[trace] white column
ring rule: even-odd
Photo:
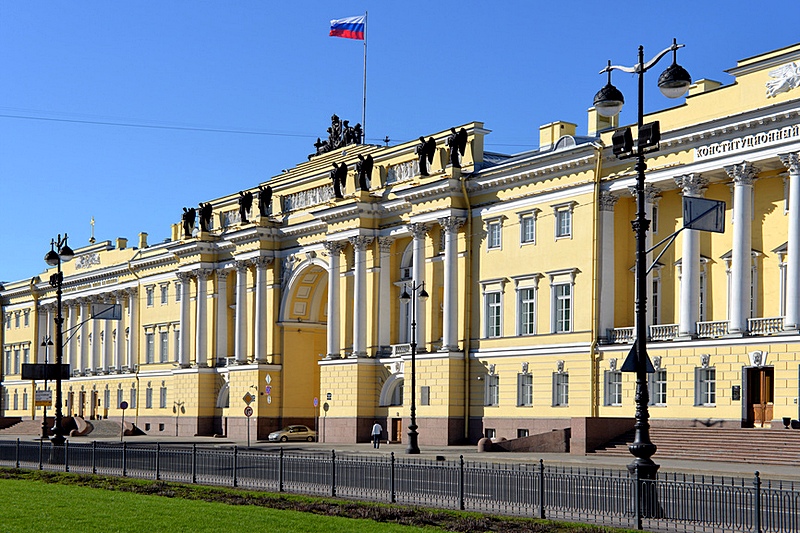
[[[102,351],[102,369],[104,374],[108,374],[110,369],[113,352],[113,329],[115,322],[107,319],[102,319],[102,326],[103,331],[102,336],[103,340]],[[103,304],[110,305],[112,301],[109,296],[103,296]]]
[[[127,364],[129,372],[133,372],[138,360],[137,354],[138,346],[138,310],[139,306],[138,297],[138,287],[127,288],[129,316],[127,346]]]
[[[790,154],[783,154],[779,156],[782,162],[789,169],[789,210],[787,218],[788,230],[785,299],[785,310],[784,328],[790,330],[796,330],[800,329],[800,283],[800,154],[795,152]]]
[[[73,373],[76,369],[80,370],[80,366],[78,358],[78,346],[75,336],[67,342],[66,340],[76,329],[78,322],[78,306],[77,302],[70,301],[62,303],[62,316],[66,308],[68,310],[67,325],[67,330],[69,333],[64,334],[64,339],[67,343],[66,347],[67,353],[67,360],[70,365],[70,372]],[[54,334],[53,336],[53,342],[56,342]]]
[[[682,235],[681,273],[680,286],[679,329],[678,334],[682,337],[694,337],[696,333],[696,324],[699,319],[700,285],[700,257],[699,230],[685,229]],[[699,174],[693,173],[674,178],[676,185],[682,189],[683,197],[702,197],[708,181]],[[684,220],[684,225],[688,221]]]
[[[457,251],[458,245],[458,230],[465,223],[465,218],[449,216],[437,220],[445,234],[444,266],[443,339],[442,351],[449,351],[454,352],[459,350],[458,343],[458,276]]]
[[[378,352],[380,353],[385,350],[390,346],[391,340],[392,300],[391,295],[391,250],[394,239],[390,237],[378,237],[378,244],[380,256],[378,299],[377,303],[378,307]]]
[[[178,272],[176,275],[180,283],[181,296],[179,316],[179,345],[178,350],[179,358],[178,362],[180,367],[185,368],[190,367],[190,344],[189,340],[190,326],[190,279],[191,275],[187,272]]]
[[[194,271],[197,281],[195,346],[195,359],[197,367],[204,367],[208,366],[207,336],[207,281],[208,277],[213,271],[209,269],[199,269]]]
[[[255,322],[254,334],[255,360],[260,363],[266,363],[266,336],[268,325],[266,321],[266,269],[273,259],[266,257],[258,257],[251,260],[256,269],[255,292],[255,314],[254,318]]]
[[[354,310],[353,315],[353,357],[366,357],[366,327],[367,323],[366,319],[367,313],[366,288],[366,267],[367,257],[366,250],[373,241],[373,237],[360,235],[349,239],[349,240],[354,249],[354,299],[353,306]]]
[[[731,294],[729,324],[729,333],[736,334],[746,333],[748,327],[747,318],[749,318],[752,265],[752,221],[753,209],[752,200],[753,182],[759,170],[747,161],[736,165],[726,166],[725,170],[734,183],[733,245],[731,271]]]
[[[329,258],[328,297],[327,336],[327,358],[340,358],[340,319],[339,314],[340,304],[339,300],[340,296],[339,274],[340,266],[340,254],[343,248],[343,244],[336,242],[324,242]]]
[[[81,374],[85,373],[86,369],[91,367],[89,344],[90,328],[90,322],[87,320],[90,312],[90,302],[85,298],[80,298],[79,300],[81,309],[80,318],[80,338],[81,336],[80,348],[79,367]]]
[[[429,229],[428,225],[421,223],[413,223],[408,225],[409,230],[413,236],[413,244],[412,251],[413,255],[412,276],[414,286],[418,286],[425,281],[425,237]],[[418,351],[423,352],[427,351],[427,320],[426,322],[427,311],[425,302],[420,302],[415,306],[416,314],[416,338],[418,345]],[[412,298],[416,295],[411,294]]]
[[[246,299],[247,285],[248,263],[245,261],[238,261],[235,263],[236,273],[236,300],[235,323],[235,360],[237,364],[243,364],[247,362],[247,297]]]
[[[50,332],[52,331],[51,324],[54,320],[54,307],[51,303],[40,308],[44,311],[42,318],[42,323],[39,327],[39,334],[35,336],[36,342],[34,346],[40,347],[41,342],[46,338],[49,338],[55,344],[55,336]],[[45,353],[45,349],[50,349],[46,347],[36,351],[41,354],[34,362],[44,362]],[[62,301],[62,315],[66,315],[65,311],[66,307]],[[68,338],[69,333],[65,332],[64,338]],[[54,360],[55,349],[52,350]],[[65,362],[69,362],[68,358]]]
[[[645,245],[647,249],[651,249],[653,242],[653,216],[654,206],[660,197],[660,189],[649,184],[645,184],[645,209],[646,215],[650,223],[650,230],[646,234],[646,240]],[[646,309],[647,313],[647,325],[653,324],[653,306],[649,304],[653,303],[653,275],[651,271],[647,276],[647,293],[646,295],[648,304]],[[646,257],[647,264],[645,268],[649,268],[653,261],[653,253],[649,252]],[[635,199],[636,197],[635,186],[630,186],[629,191]]]
[[[615,260],[614,207],[619,198],[606,191],[602,191],[599,198],[600,252],[599,277],[600,281],[599,294],[599,335],[602,336],[615,327],[615,288],[614,284],[615,278],[614,264]]]
[[[89,366],[94,374],[98,373],[102,367],[102,344],[101,337],[102,323],[103,321],[91,318],[91,303],[90,302],[87,317],[90,317],[91,330],[92,341],[90,353],[90,362]],[[101,301],[95,298],[93,302]]]
[[[113,339],[114,345],[114,365],[116,368],[117,372],[121,371],[122,366],[124,366],[123,348],[122,348],[125,341],[125,313],[123,312],[120,320],[115,322],[116,326],[116,332]],[[122,291],[115,291],[114,294],[115,300],[115,304],[119,306],[120,310],[124,309],[123,302],[123,295]]]
[[[229,269],[216,269],[217,279],[217,296],[216,319],[215,329],[216,335],[216,352],[215,357],[218,359],[228,357],[228,316],[227,293],[227,278],[229,273]]]

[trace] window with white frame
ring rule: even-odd
[[[659,368],[649,375],[649,389],[650,403],[651,405],[664,406],[667,404],[667,374],[665,369]]]
[[[163,409],[167,407],[167,387],[162,384],[160,388],[159,403],[159,407]]]
[[[572,332],[574,327],[573,320],[573,311],[574,307],[573,296],[573,288],[575,281],[575,277],[579,273],[578,269],[567,269],[563,270],[546,272],[550,279],[551,293],[551,333],[565,333]]]
[[[430,406],[430,386],[421,386],[420,389],[420,404],[426,406]]]
[[[5,357],[4,370],[6,374],[10,374],[11,373],[12,365],[12,352],[10,349],[6,349],[5,352]]]
[[[103,400],[104,406],[105,409],[109,409],[111,407],[110,404],[111,392],[109,389],[105,389],[104,392],[104,396]]]
[[[555,224],[555,239],[572,238],[573,220],[573,212],[576,202],[568,202],[568,203],[553,205]]]
[[[15,347],[14,352],[14,374],[19,374],[20,372],[20,349],[19,347]]]
[[[489,250],[502,248],[502,226],[501,219],[494,219],[486,222],[487,239],[487,249]]]
[[[654,273],[652,280],[652,300],[651,304],[652,316],[652,324],[660,324],[660,313],[661,291],[661,282],[659,273]]]
[[[23,314],[23,323],[24,327],[29,327],[30,323],[30,310],[26,309]]]
[[[536,295],[536,287],[523,287],[518,290],[519,335],[533,335],[536,333],[535,322]]]
[[[22,363],[29,363],[30,361],[30,347],[31,346],[28,345],[24,346],[22,352],[23,354]]]
[[[130,391],[130,395],[129,408],[131,409],[135,409],[137,405],[137,391],[135,387],[132,387]]]
[[[520,244],[535,244],[536,238],[536,222],[540,209],[535,209],[533,210],[519,213],[520,239]]]
[[[180,302],[182,298],[182,284],[179,280],[178,282],[175,282],[175,300],[176,302]]]
[[[699,313],[698,315],[701,322],[705,321],[707,316],[706,311],[706,285],[707,287],[706,278],[706,274],[704,270],[700,272],[699,281]]]
[[[159,361],[163,363],[168,361],[168,354],[169,338],[168,331],[159,331]]]
[[[553,397],[552,406],[568,406],[569,402],[569,374],[565,372],[555,372],[553,375]]]
[[[517,438],[521,438],[528,437],[529,435],[529,430],[520,428],[521,429],[517,429]]]
[[[485,438],[492,439],[496,438],[496,429],[492,428],[485,428],[484,430],[484,434]]]
[[[651,210],[652,208],[651,214],[652,212],[651,228],[652,234],[657,234],[659,231],[659,211],[658,204],[654,203],[653,202]]]
[[[501,322],[502,316],[501,299],[501,291],[492,291],[484,293],[485,303],[485,338],[496,338],[501,336]]]
[[[695,368],[695,405],[702,406],[716,406],[716,371],[714,367]]]
[[[609,370],[605,372],[605,405],[612,406],[622,406],[622,372],[618,370]]]
[[[117,398],[116,407],[119,408],[124,400],[124,392],[122,388],[118,388],[120,389],[117,389]]]
[[[146,290],[146,306],[149,307],[153,307],[154,303],[154,295],[155,287],[151,286],[147,286],[145,290]]]
[[[162,284],[160,287],[160,305],[164,305],[168,304],[168,293],[169,285],[167,284]]]
[[[533,377],[531,373],[525,372],[527,373],[521,373],[517,375],[517,406],[533,406]]]
[[[180,351],[181,347],[180,342],[180,330],[175,329],[173,334],[174,356],[174,361],[176,362],[180,361]]]
[[[145,363],[154,363],[155,345],[155,337],[154,332],[150,331],[145,333]]]
[[[486,376],[485,403],[486,406],[499,406],[499,375],[495,374],[490,374]]]
[[[149,384],[146,389],[145,406],[146,409],[151,409],[153,405],[153,390],[152,388]]]
[[[28,407],[28,394],[27,390],[23,390],[22,401],[22,409],[27,411]]]
[[[18,312],[15,312],[15,328],[20,328],[20,312],[16,311]]]

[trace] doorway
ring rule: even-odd
[[[403,430],[402,423],[402,418],[392,418],[391,423],[391,441],[395,443],[402,443],[402,434]]]
[[[77,417],[84,418],[85,411],[86,397],[86,391],[79,391],[79,397],[78,408]]]
[[[99,402],[99,398],[98,391],[92,389],[91,394],[90,416],[90,420],[93,420],[97,418],[97,410]]]
[[[774,395],[774,367],[746,368],[746,399],[747,403],[746,414],[746,427],[770,427],[773,417]]]

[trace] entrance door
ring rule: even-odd
[[[81,418],[84,418],[86,399],[86,392],[84,391],[80,391],[79,394],[78,412],[77,416]]]
[[[99,391],[93,390],[91,393],[90,417],[91,421],[97,418],[97,409],[99,401],[98,392]]]
[[[749,427],[769,427],[773,417],[774,391],[774,367],[747,368],[747,422]]]
[[[391,424],[391,438],[392,442],[398,443],[402,443],[402,434],[403,430],[402,423],[402,418],[393,418]]]

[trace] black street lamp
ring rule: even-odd
[[[45,368],[44,391],[47,392],[47,378],[48,376],[46,370],[47,366],[49,363],[49,347],[54,345],[50,336],[47,336],[43,338],[41,345],[45,350]],[[48,438],[47,415],[47,407],[46,403],[43,407],[42,436],[42,440],[46,440]]]
[[[410,344],[411,348],[411,399],[410,414],[411,422],[408,428],[409,443],[405,453],[410,454],[420,454],[420,449],[418,443],[418,437],[416,419],[416,398],[415,369],[416,349],[417,345],[416,340],[416,301],[425,302],[429,296],[425,289],[425,281],[415,286],[411,286],[412,295],[409,295],[407,285],[400,296],[400,300],[411,305],[411,340]]]
[[[45,261],[48,265],[57,267],[56,272],[50,276],[50,285],[56,288],[57,312],[55,319],[56,333],[56,402],[55,423],[53,429],[52,443],[57,446],[63,446],[65,442],[62,420],[62,394],[61,383],[63,355],[63,331],[62,298],[63,274],[61,268],[62,262],[69,262],[74,256],[74,252],[67,244],[67,233],[63,237],[59,234],[56,240],[51,240],[51,249],[45,256]]]
[[[594,106],[601,116],[612,117],[619,113],[624,102],[623,94],[611,84],[611,70],[617,70],[638,75],[638,138],[635,148],[629,127],[618,130],[613,134],[613,154],[620,158],[635,157],[636,183],[635,187],[637,207],[636,219],[632,223],[636,239],[636,267],[635,272],[636,294],[635,309],[636,321],[634,346],[629,357],[633,357],[632,371],[636,372],[635,409],[635,438],[629,449],[636,459],[627,467],[632,474],[637,472],[640,479],[655,479],[659,467],[651,458],[657,448],[650,439],[648,406],[649,396],[647,385],[648,357],[646,352],[647,330],[647,290],[646,237],[650,222],[646,217],[645,206],[645,154],[657,150],[660,139],[660,128],[658,122],[643,124],[644,74],[669,52],[673,52],[673,63],[659,76],[658,85],[662,93],[669,98],[677,98],[685,94],[691,83],[691,78],[687,71],[676,63],[676,53],[683,45],[674,43],[645,64],[643,46],[638,47],[638,62],[634,67],[612,66],[610,62],[600,73],[608,73],[608,83],[594,96]]]

